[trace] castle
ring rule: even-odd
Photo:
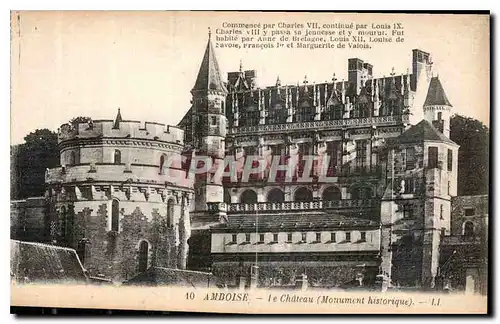
[[[193,230],[190,242],[189,266],[196,269],[211,270],[235,287],[250,276],[251,284],[259,286],[287,286],[305,274],[312,285],[323,287],[335,287],[361,275],[366,282],[374,282],[380,274],[401,286],[434,287],[438,270],[440,237],[450,233],[450,199],[456,195],[458,146],[449,139],[451,105],[447,98],[439,78],[432,75],[432,64],[429,53],[416,49],[412,52],[412,71],[401,75],[392,72],[389,77],[373,78],[373,65],[356,58],[348,59],[348,80],[333,79],[329,82],[285,85],[277,78],[276,84],[262,88],[256,86],[257,72],[252,70],[227,73],[227,83],[223,82],[210,36],[193,91],[192,106],[178,126],[185,130],[186,145],[192,148],[188,156],[209,156],[216,165],[229,156],[238,164],[255,167],[250,178],[241,172],[219,179],[209,176],[195,180],[194,211],[190,214]],[[282,168],[274,176],[267,167],[277,155],[280,165],[292,165],[292,171]],[[312,155],[316,161],[328,161],[323,175],[321,164],[313,162],[308,168],[304,159]]]
[[[11,231],[36,240],[74,248],[90,275],[123,282],[153,266],[204,271],[223,279],[228,286],[286,287],[307,281],[310,286],[328,288],[359,280],[368,285],[380,280],[399,286],[435,288],[457,245],[469,246],[473,240],[452,239],[465,233],[452,218],[452,203],[457,193],[458,145],[449,139],[451,106],[438,77],[433,76],[430,54],[417,48],[412,51],[412,70],[397,76],[393,69],[388,77],[374,78],[372,65],[357,58],[348,59],[347,80],[338,80],[334,74],[330,82],[286,85],[278,77],[274,85],[258,88],[256,71],[240,69],[227,75],[227,82],[223,81],[210,36],[193,89],[191,106],[177,127],[156,123],[123,120],[119,110],[115,120],[94,120],[62,125],[59,131],[60,166],[46,171],[46,196],[12,203]],[[467,271],[479,282],[483,270]]]
[[[45,176],[47,189],[45,197],[22,203],[17,207],[25,214],[33,215],[27,222],[42,224],[38,231],[46,234],[40,239],[52,244],[74,248],[90,276],[106,278],[119,282],[127,280],[153,266],[185,269],[188,249],[187,242],[190,235],[190,224],[189,211],[193,193],[192,186],[186,177],[170,178],[169,174],[185,172],[173,165],[168,169],[162,166],[168,156],[180,155],[183,149],[183,131],[178,128],[157,123],[123,120],[119,110],[115,120],[97,120],[61,125],[58,134],[58,144],[60,151],[60,167],[48,169]]]

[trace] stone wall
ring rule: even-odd
[[[10,216],[10,238],[23,241],[40,242],[44,242],[47,240],[45,223],[46,207],[46,201],[45,197],[33,197],[23,200],[11,201]]]
[[[187,240],[187,234],[185,230],[179,232],[179,222],[185,228],[184,220],[176,216],[174,225],[168,228],[166,216],[161,207],[145,210],[138,206],[134,208],[120,208],[120,218],[119,231],[110,230],[109,226],[110,210],[107,202],[94,202],[88,206],[76,212],[74,216],[74,227],[66,243],[77,250],[84,266],[91,276],[105,277],[120,282],[133,277],[139,273],[140,246],[142,241],[148,242],[147,267],[156,266],[171,268],[180,268],[185,261],[180,259],[185,257],[181,251],[186,248]]]

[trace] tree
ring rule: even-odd
[[[456,114],[451,118],[450,129],[450,139],[460,146],[458,156],[458,195],[472,195],[487,194],[489,190],[489,144],[490,136],[488,127],[478,120]]]
[[[11,147],[11,199],[19,199],[36,196],[40,196],[44,195],[45,189],[45,173],[46,169],[56,167],[59,163],[59,152],[57,146],[58,138],[56,133],[46,129],[38,129],[24,137],[25,143]]]
[[[87,123],[93,120],[90,117],[80,116],[73,118],[69,121],[69,125],[70,124],[74,126],[80,123]]]

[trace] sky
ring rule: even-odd
[[[160,122],[175,126],[190,107],[191,93],[208,39],[208,27],[214,32],[223,22],[240,23],[316,22],[321,23],[402,23],[405,28],[405,42],[379,45],[369,50],[293,49],[246,50],[228,49],[215,49],[221,71],[225,79],[227,72],[238,71],[241,59],[244,69],[257,70],[258,86],[274,85],[278,74],[282,84],[296,84],[303,81],[306,74],[309,82],[331,80],[334,72],[339,80],[347,78],[347,59],[357,57],[374,65],[374,76],[390,75],[392,67],[397,75],[411,69],[411,50],[417,48],[431,53],[435,70],[453,107],[453,112],[478,119],[489,126],[490,94],[489,17],[465,15],[365,14],[301,13],[173,12],[149,11],[133,12],[21,12],[12,14],[11,71],[11,144],[23,143],[23,137],[36,129],[47,128],[55,131],[62,124],[77,116],[88,116],[94,119],[113,119],[120,107],[123,119]]]

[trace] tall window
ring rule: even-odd
[[[441,203],[440,208],[440,220],[444,220],[444,207]]]
[[[450,149],[448,149],[447,162],[447,167],[448,171],[452,171],[453,165],[453,151]]]
[[[472,238],[474,235],[474,224],[470,221],[466,221],[464,224],[464,232],[463,232],[465,237],[468,238]]]
[[[432,169],[438,167],[438,147],[429,147],[428,150],[428,168]]]
[[[307,243],[307,233],[303,232],[302,234],[301,232],[301,241],[305,243],[306,241]]]
[[[365,233],[364,231],[360,233],[360,241],[362,242],[366,242],[366,231]]]
[[[287,242],[292,242],[293,237],[292,233],[287,233]]]
[[[114,153],[114,158],[113,163],[116,164],[121,164],[121,154],[120,150],[115,150]]]
[[[338,104],[333,105],[329,105],[327,110],[324,114],[323,112],[323,120],[342,119],[343,113],[343,107],[342,105],[337,103]]]
[[[437,115],[437,120],[440,121],[442,120],[442,112],[438,112]]]
[[[231,195],[229,189],[225,188],[224,191],[224,201],[226,204],[230,204],[231,202]]]
[[[147,270],[148,266],[148,262],[149,246],[148,242],[144,241],[141,241],[139,247],[139,272],[143,272]]]
[[[76,153],[73,151],[71,151],[69,155],[69,163],[67,164],[71,165],[75,165],[76,163]]]
[[[356,147],[356,171],[364,171],[366,166],[367,152],[367,141],[365,140],[361,140],[363,141],[358,141]]]
[[[259,124],[260,118],[260,112],[258,108],[258,103],[254,101],[254,97],[251,96],[247,98],[247,102],[248,106],[244,107],[241,111],[241,114],[239,120],[239,124],[242,126],[254,126]]]
[[[273,242],[277,243],[278,241],[278,233],[274,233],[273,236]]]
[[[259,234],[259,243],[264,243],[265,239],[265,235],[263,234]]]
[[[112,211],[111,226],[111,230],[117,232],[119,231],[119,201],[115,199],[113,200],[112,201]]]
[[[160,157],[159,173],[162,174],[164,174],[164,169],[163,171],[165,159],[165,154],[162,154]]]
[[[327,145],[327,154],[329,159],[328,164],[329,162],[328,169],[328,176],[334,176],[337,172],[338,159],[338,155],[340,143],[338,142],[328,142]]]
[[[414,180],[413,178],[407,178],[405,179],[404,180],[404,193],[414,193],[415,189]]]
[[[413,147],[410,147],[406,149],[406,170],[410,170],[415,168],[416,163],[415,150]]]
[[[250,243],[250,235],[251,234],[247,233],[245,235],[245,243]]]
[[[316,235],[316,242],[321,242],[321,232],[317,232]]]
[[[297,122],[303,122],[310,121],[314,120],[314,113],[315,115],[314,109],[315,108],[311,106],[310,99],[304,99],[303,101],[299,101],[299,105],[296,109],[296,112],[294,117],[294,121]]]
[[[237,243],[237,234],[232,234],[232,238],[231,243]]]
[[[167,205],[167,228],[171,228],[173,227],[174,211],[174,200],[170,199],[169,198]]]
[[[309,155],[310,153],[311,145],[308,143],[299,143],[298,146],[298,154],[301,156]]]
[[[407,204],[406,204],[404,205],[403,206],[403,218],[406,219],[412,219],[413,217],[413,207],[411,205]]]
[[[370,115],[370,109],[368,103],[359,103],[358,106],[358,114],[359,118],[369,117]]]
[[[337,242],[336,241],[336,234],[337,233],[334,232],[330,233],[330,241],[333,243]]]
[[[345,235],[345,241],[347,242],[351,242],[351,234],[350,232],[346,232]]]
[[[266,119],[266,123],[271,124],[279,124],[286,123],[287,114],[287,110],[282,106],[280,102],[277,102],[275,105],[269,108],[268,115]]]

